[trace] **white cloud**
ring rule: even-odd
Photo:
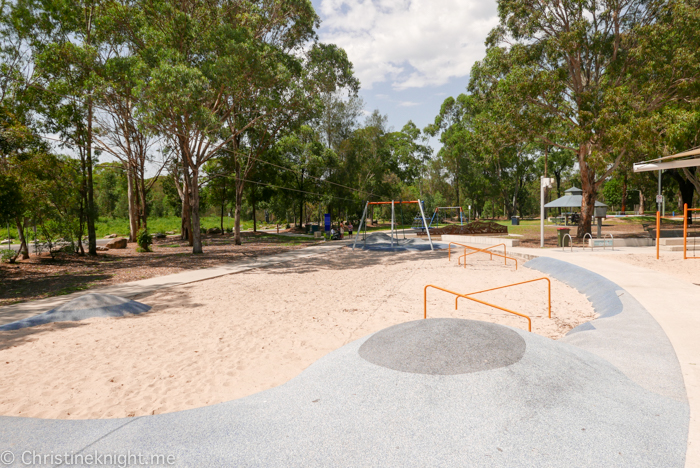
[[[370,89],[374,83],[390,81],[395,90],[442,85],[452,78],[467,76],[474,62],[483,58],[485,51],[484,41],[488,33],[497,23],[496,0],[321,0],[319,13],[323,21],[320,34],[322,42],[335,43],[346,50],[364,89]]]

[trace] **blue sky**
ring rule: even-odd
[[[322,42],[334,43],[345,49],[354,65],[356,75],[362,83],[361,95],[365,102],[365,111],[370,112],[375,109],[388,116],[389,124],[398,130],[411,119],[420,129],[434,120],[445,98],[465,92],[469,72],[474,62],[483,58],[485,52],[484,39],[497,22],[496,0],[311,0],[322,21],[318,36]]]

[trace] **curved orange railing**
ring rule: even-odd
[[[502,243],[481,249],[471,246],[463,244],[455,243],[454,244],[464,247],[464,254],[458,257],[458,261],[461,266],[461,259],[464,258],[465,262],[464,266],[466,269],[466,256],[481,252],[490,254],[492,260],[494,255],[498,257],[504,258],[504,264],[507,265],[507,260],[509,259],[515,261],[516,269],[517,271],[518,265],[517,259],[507,256],[506,245]],[[504,246],[504,255],[488,250],[498,246]],[[448,261],[450,258],[450,245],[448,245]],[[473,252],[467,253],[467,248],[473,250]]]
[[[549,278],[543,277],[535,279],[507,285],[498,287],[460,295],[455,298],[455,310],[459,309],[458,308],[458,301],[459,297],[469,296],[473,295],[487,292],[520,285],[534,282],[544,280],[548,282],[548,307],[549,317],[551,320],[551,282]]]
[[[477,251],[483,251],[490,254],[494,253],[488,250],[488,249],[502,245],[504,246],[504,255],[508,254],[507,253],[505,244],[503,243],[481,249],[468,245],[456,242],[450,242],[448,245],[448,261],[451,260],[451,247],[454,243],[454,245],[458,245],[465,248],[465,254],[467,248]],[[462,256],[458,257],[461,258]]]
[[[483,301],[461,294],[433,285],[426,285],[424,289],[424,319],[427,319],[427,290],[429,287],[453,294],[459,297],[463,297],[466,299],[485,305],[522,317],[528,319],[528,331],[532,332],[531,325],[531,318],[525,315],[502,307]]]

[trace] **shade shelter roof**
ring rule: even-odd
[[[580,208],[582,203],[582,189],[575,187],[566,190],[565,195],[543,206],[546,208]],[[608,205],[596,200],[595,205],[597,207],[604,207]]]
[[[700,166],[700,146],[687,151],[668,156],[633,164],[633,168],[634,172],[639,172],[688,167],[695,167]]]

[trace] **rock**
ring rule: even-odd
[[[98,251],[108,251],[109,249],[108,247],[102,246],[97,246],[96,249]]]
[[[173,231],[167,231],[166,234],[171,235],[175,234],[175,232]]]
[[[111,234],[104,236],[105,239],[109,239],[118,237],[116,236],[118,235],[114,233],[112,234]]]
[[[153,238],[158,239],[162,239],[166,238],[166,234],[162,233],[155,233],[153,236]]]
[[[221,232],[222,231],[218,228],[211,228],[207,230],[207,234],[220,234]]]
[[[123,238],[118,238],[109,242],[106,246],[109,249],[125,249],[127,246],[127,239]]]

